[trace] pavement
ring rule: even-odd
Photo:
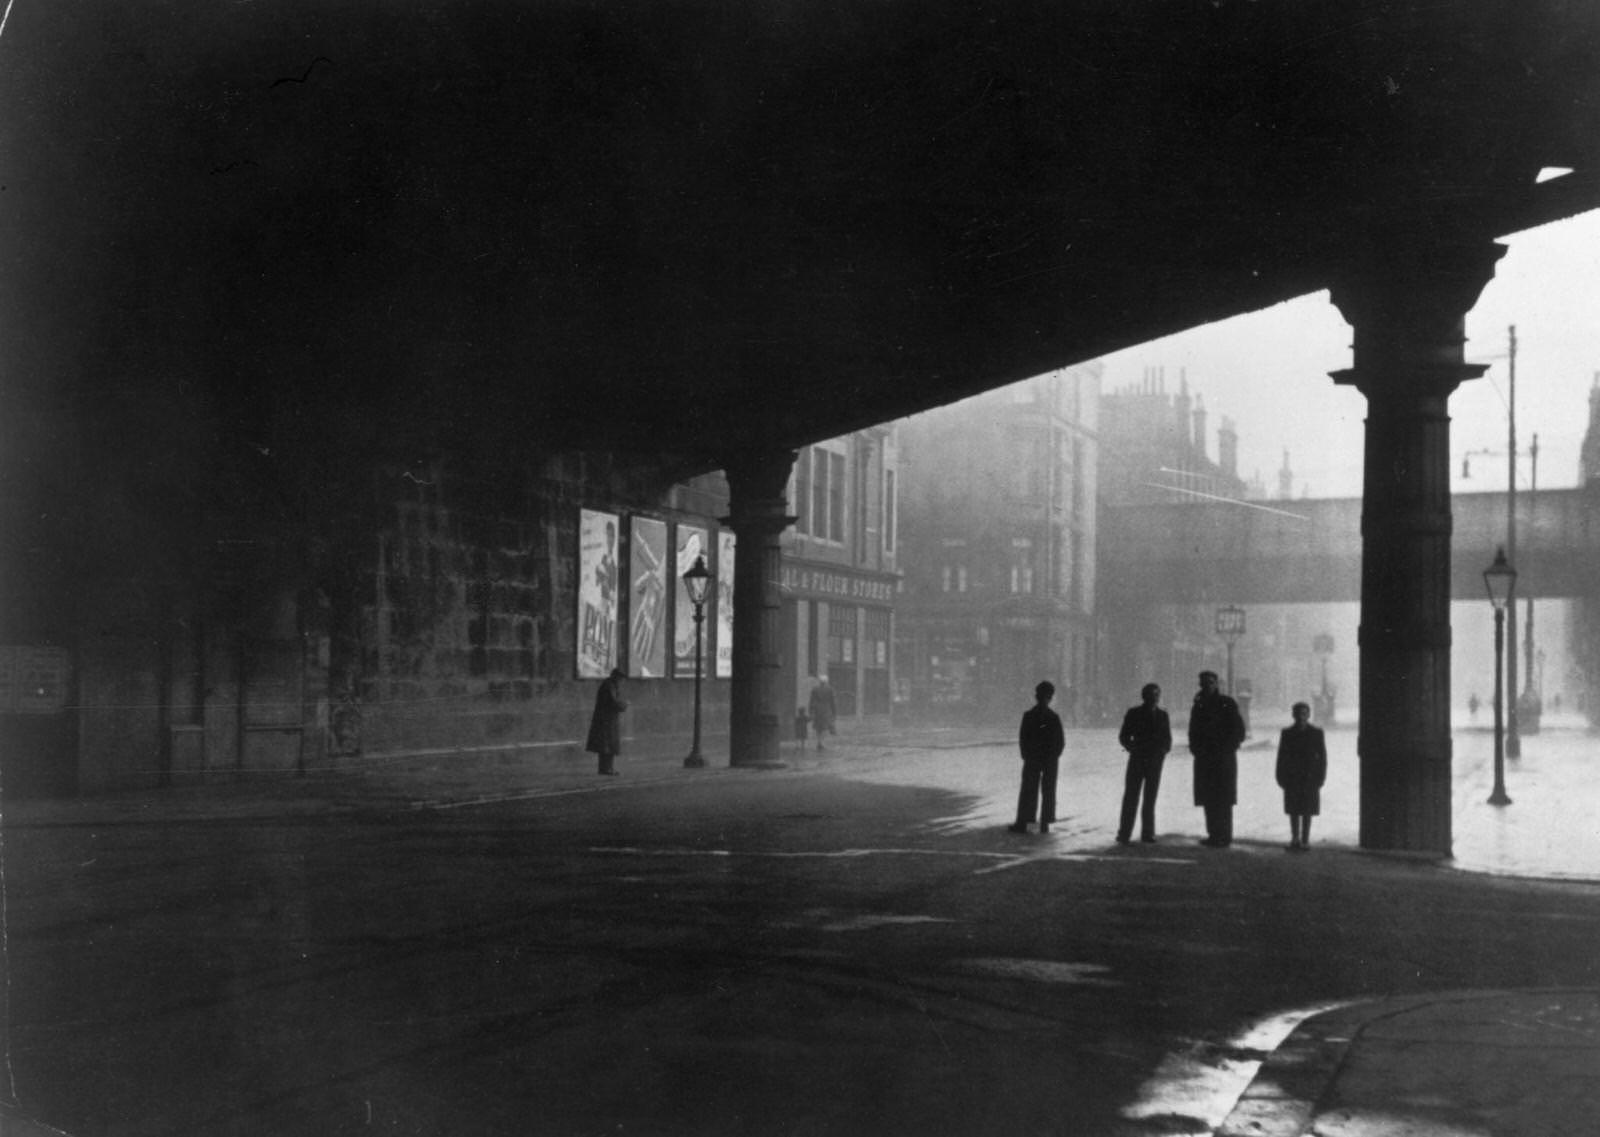
[[[1470,990],[1362,1001],[1286,1014],[1259,1054],[1259,1070],[1212,1133],[1217,1137],[1355,1137],[1368,1134],[1543,1136],[1600,1132],[1600,987],[1520,990]],[[622,783],[685,777],[681,755],[628,755],[619,761],[621,779],[595,777],[590,758],[572,749],[531,766],[518,752],[470,755],[439,752],[389,755],[308,779],[267,780],[53,802],[6,802],[6,816],[33,825],[63,814],[79,825],[114,819],[281,817],[336,809],[457,808],[536,795],[603,792]],[[1573,723],[1524,740],[1522,756],[1505,770],[1514,808],[1487,806],[1492,736],[1468,730],[1456,736],[1456,856],[1436,863],[1438,872],[1484,873],[1600,890],[1600,794],[1590,771],[1600,759],[1600,740]],[[904,754],[1003,745],[993,731],[928,730],[842,739],[823,752],[785,747],[784,760],[796,773],[850,767],[853,776],[902,780],[916,775]],[[1353,785],[1329,789],[1313,835],[1318,845],[1356,849]],[[1250,809],[1243,800],[1235,828],[1240,840],[1282,841],[1281,817],[1269,803]],[[20,1115],[0,1080],[0,1137],[37,1137],[62,1133]],[[1335,775],[1354,770],[1355,731],[1331,731],[1330,758]],[[1258,739],[1241,754],[1241,786],[1256,776],[1252,762],[1270,767],[1269,746]],[[698,777],[731,772],[714,739]],[[1169,795],[1187,795],[1186,759],[1176,754]],[[1073,731],[1068,750],[1104,744],[1100,732]],[[990,824],[1009,806],[998,798],[975,823]]]

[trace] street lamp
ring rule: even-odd
[[[1217,609],[1215,617],[1215,632],[1225,638],[1227,647],[1227,684],[1226,693],[1233,694],[1234,682],[1234,646],[1238,638],[1245,634],[1245,609],[1231,605]]]
[[[703,555],[697,555],[693,565],[681,576],[692,606],[695,625],[695,646],[693,736],[691,751],[684,761],[684,767],[695,768],[702,767],[706,764],[701,752],[701,715],[702,647],[704,608],[712,579]]]
[[[1331,694],[1328,683],[1328,660],[1335,649],[1335,642],[1332,634],[1322,633],[1313,638],[1313,651],[1321,660],[1321,692],[1315,701],[1320,703],[1317,715],[1318,720],[1328,726],[1333,725],[1334,717]]]
[[[1495,627],[1495,671],[1493,701],[1494,723],[1494,786],[1488,804],[1503,806],[1511,804],[1504,785],[1504,764],[1503,673],[1505,645],[1505,621],[1507,609],[1512,601],[1517,572],[1507,560],[1504,548],[1499,547],[1493,564],[1482,575],[1494,611]]]

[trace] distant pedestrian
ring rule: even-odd
[[[625,673],[619,668],[614,668],[598,689],[585,749],[598,755],[598,774],[604,776],[619,776],[614,766],[614,760],[621,747],[620,714],[627,709],[627,704],[621,697],[621,688]]]
[[[1055,818],[1055,799],[1060,756],[1064,748],[1064,733],[1061,719],[1049,706],[1055,694],[1055,686],[1048,681],[1042,681],[1035,688],[1036,704],[1023,714],[1019,731],[1019,749],[1023,765],[1015,823],[1008,828],[1011,833],[1025,833],[1037,815],[1040,833],[1047,833]]]
[[[1172,744],[1169,716],[1159,705],[1162,690],[1157,683],[1148,683],[1141,690],[1141,703],[1127,710],[1118,737],[1119,743],[1128,753],[1124,792],[1116,840],[1120,844],[1130,844],[1136,812],[1141,819],[1141,842],[1156,843],[1155,809],[1164,762]],[[1140,807],[1141,790],[1143,798],[1142,811]]]
[[[800,750],[805,750],[808,741],[809,727],[810,720],[807,707],[802,706],[797,709],[794,721],[794,737]]]
[[[1303,701],[1292,706],[1292,725],[1281,730],[1276,765],[1276,782],[1283,790],[1285,812],[1290,818],[1292,840],[1289,849],[1294,852],[1308,849],[1311,818],[1320,813],[1320,790],[1325,782],[1327,763],[1324,731],[1309,723],[1310,707]]]
[[[1188,727],[1188,744],[1194,759],[1194,803],[1204,809],[1207,836],[1200,844],[1213,848],[1226,848],[1232,843],[1232,815],[1237,793],[1237,751],[1245,736],[1244,724],[1237,704],[1233,698],[1219,691],[1216,672],[1206,670],[1199,673],[1199,688],[1193,700]]]
[[[826,675],[820,677],[809,695],[809,706],[811,726],[816,735],[818,751],[824,749],[824,734],[836,734],[836,709],[835,694],[829,683]]]
[[[1468,704],[1469,714],[1471,721],[1475,722],[1478,711],[1481,704],[1479,699],[1475,692],[1469,695]]]

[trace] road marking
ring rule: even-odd
[[[999,862],[975,871],[975,876],[1023,866],[1043,861],[1067,862],[1109,861],[1123,863],[1156,864],[1191,866],[1196,862],[1187,859],[1142,857],[1135,859],[1117,855],[1044,851],[1033,854],[976,850],[910,848],[901,847],[800,851],[676,847],[648,848],[632,846],[591,846],[588,851],[601,854],[661,857],[701,856],[726,858],[739,857],[774,859],[851,859],[875,856],[922,856],[956,858],[974,858]]]
[[[909,855],[1003,859],[1014,854],[971,850],[947,850],[904,848],[859,848],[813,851],[746,850],[670,847],[649,849],[631,846],[591,846],[589,851],[597,853],[644,856],[681,856],[744,857],[774,859],[829,859],[856,858],[880,855]]]

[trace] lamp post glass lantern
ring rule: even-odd
[[[689,599],[692,603],[695,626],[695,651],[693,713],[693,733],[691,750],[684,763],[685,767],[702,767],[706,764],[701,752],[701,692],[703,661],[702,643],[703,639],[704,608],[712,580],[703,555],[697,555],[693,565],[683,573],[682,579]]]
[[[1512,602],[1517,572],[1507,559],[1503,547],[1497,549],[1494,561],[1482,574],[1494,613],[1495,627],[1495,666],[1493,696],[1494,734],[1494,787],[1488,802],[1493,805],[1502,806],[1512,804],[1504,785],[1505,734],[1503,711],[1504,696],[1503,673],[1504,669],[1506,612]]]
[[[1333,696],[1329,686],[1328,675],[1328,661],[1335,648],[1334,637],[1326,632],[1313,637],[1313,653],[1319,657],[1321,664],[1321,691],[1313,696],[1313,702],[1316,706],[1316,719],[1325,725],[1334,725]]]
[[[1234,682],[1234,646],[1237,640],[1245,634],[1246,612],[1242,607],[1232,605],[1218,608],[1215,615],[1215,632],[1225,638],[1227,647],[1227,681],[1226,694],[1233,694]]]

